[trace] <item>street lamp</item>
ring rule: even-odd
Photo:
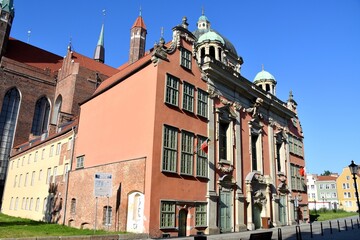
[[[358,165],[355,164],[353,160],[352,160],[350,165],[349,166],[350,171],[353,176],[355,190],[355,194],[357,199],[358,213],[360,218],[360,208],[358,192],[356,178],[357,180],[356,175],[358,171]]]
[[[314,198],[315,211],[315,214],[317,214],[316,201]]]

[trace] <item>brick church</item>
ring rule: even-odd
[[[49,209],[44,208],[44,212],[58,210],[60,223],[79,228],[103,229],[147,234],[152,237],[177,236],[189,236],[201,232],[207,234],[234,232],[289,225],[308,220],[307,198],[304,169],[305,165],[302,130],[297,111],[297,104],[291,91],[287,100],[283,101],[276,97],[276,87],[278,83],[273,75],[263,69],[250,81],[241,74],[243,59],[230,41],[212,26],[210,21],[203,12],[191,31],[186,16],[173,27],[172,39],[166,41],[162,36],[150,51],[145,51],[147,31],[144,20],[140,14],[131,27],[130,36],[129,61],[117,69],[104,65],[103,28],[92,60],[69,49],[65,59],[9,37],[10,28],[14,12],[11,1],[3,0],[1,11],[1,37],[2,44],[1,91],[2,107],[0,119],[1,143],[1,160],[4,178],[11,147],[27,142],[28,149],[16,149],[16,154],[11,156],[11,164],[15,166],[9,170],[13,179],[6,182],[3,211],[7,214],[17,216],[32,216],[26,202],[24,209],[12,199],[26,199],[20,191],[13,191],[20,172],[15,163],[20,160],[19,156],[29,156],[33,139],[50,136],[66,122],[79,117],[70,168],[65,177],[57,177],[54,170],[53,183],[57,186],[67,186],[52,193],[60,201]],[[96,185],[103,176],[106,191],[100,193],[96,191]],[[30,54],[17,55],[15,49],[20,47]],[[36,146],[47,148],[45,140]],[[34,169],[35,173],[44,169]]]
[[[10,33],[15,13],[13,0],[3,0],[1,5],[0,16],[0,52],[1,56],[0,69],[0,104],[1,108],[0,119],[0,200],[2,197],[9,156],[12,148],[30,140],[30,141],[49,134],[63,123],[69,121],[79,114],[79,103],[90,97],[100,82],[119,71],[114,68],[104,64],[104,50],[101,44],[101,34],[99,41],[100,45],[96,46],[94,60],[73,51],[68,47],[65,58],[10,37]]]

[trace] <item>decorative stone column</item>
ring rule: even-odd
[[[247,182],[246,185],[246,200],[248,204],[247,209],[247,229],[251,230],[255,230],[255,226],[253,222],[253,215],[252,213],[253,209],[252,192],[251,182]]]

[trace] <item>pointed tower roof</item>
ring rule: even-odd
[[[132,28],[136,27],[140,27],[146,30],[146,26],[142,17],[141,8],[140,9],[139,16],[138,16],[133,25]]]
[[[3,10],[8,12],[10,13],[14,13],[14,11],[13,0],[2,0],[1,5],[1,6]]]
[[[104,40],[104,24],[102,24],[101,30],[98,41],[95,51],[94,56],[94,60],[104,63],[105,59],[105,55]]]

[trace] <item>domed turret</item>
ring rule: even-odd
[[[272,94],[275,95],[276,91],[275,92],[277,83],[273,75],[266,71],[262,67],[262,71],[257,74],[254,79],[254,84],[262,88],[263,90]]]
[[[195,45],[199,63],[202,64],[210,60],[210,59],[218,61],[232,68],[237,72],[240,73],[241,64],[243,63],[242,58],[237,55],[237,52],[234,46],[231,42],[218,32],[210,27],[210,22],[203,12],[199,19],[197,23],[197,29],[192,34],[198,39]]]

